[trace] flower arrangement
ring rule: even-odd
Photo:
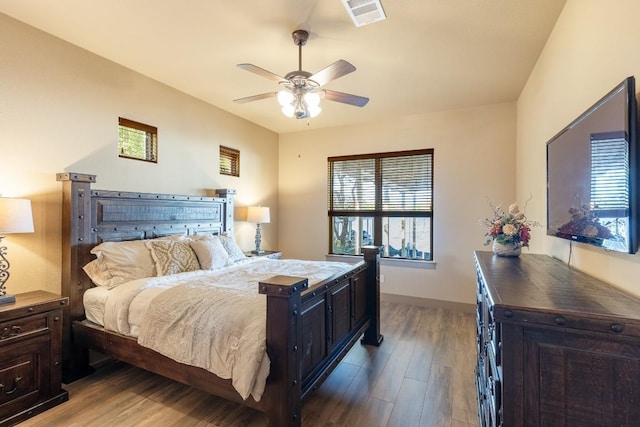
[[[488,228],[485,245],[489,244],[493,241],[503,244],[516,244],[520,246],[529,246],[531,227],[540,225],[535,221],[529,221],[524,212],[520,210],[519,206],[515,203],[510,205],[508,211],[504,211],[500,206],[495,206],[489,203],[493,211],[493,217],[481,220],[481,224]]]

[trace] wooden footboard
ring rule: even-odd
[[[365,260],[350,272],[309,287],[306,279],[286,276],[279,276],[260,283],[260,293],[267,295],[267,350],[272,363],[265,396],[267,424],[273,426],[300,426],[302,402],[309,393],[319,387],[353,345],[364,334],[363,344],[379,345],[382,341],[379,329],[379,286],[378,275],[380,247],[367,247],[363,249]]]
[[[231,381],[222,379],[203,369],[181,364],[137,344],[136,340],[108,331],[85,320],[82,295],[92,284],[81,268],[91,260],[90,249],[101,241],[150,238],[178,232],[188,235],[203,232],[233,232],[233,190],[218,190],[218,197],[207,197],[91,190],[90,185],[96,181],[93,175],[62,173],[57,176],[63,183],[62,293],[71,300],[65,316],[63,379],[68,382],[90,373],[87,354],[92,349],[126,362],[264,412],[269,426],[300,426],[302,401],[322,383],[362,335],[362,344],[379,346],[382,341],[379,318],[379,260],[381,247],[363,247],[364,260],[350,270],[309,287],[306,278],[278,276],[259,283],[259,292],[267,296],[267,351],[272,362],[264,396],[259,403],[250,398],[244,401],[231,385]]]

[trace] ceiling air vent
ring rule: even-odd
[[[386,19],[386,16],[382,6],[379,0],[342,0],[342,1],[346,8],[356,27],[358,27],[369,24]]]

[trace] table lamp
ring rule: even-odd
[[[261,242],[261,224],[270,222],[270,211],[269,207],[262,207],[259,206],[255,207],[248,207],[247,216],[247,221],[256,223],[255,250],[251,251],[251,253],[256,254],[262,254],[265,252],[260,248]]]
[[[2,240],[6,234],[21,233],[30,233],[34,232],[33,219],[31,207],[31,201],[27,199],[3,198],[0,197],[0,245],[2,244]],[[0,303],[2,304],[16,301],[14,295],[7,295],[5,285],[10,276],[9,271],[10,264],[6,257],[7,251],[6,246],[0,246]]]

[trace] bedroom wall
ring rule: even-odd
[[[600,0],[568,0],[542,53],[518,101],[517,146],[517,194],[522,197],[532,191],[537,196],[531,205],[531,216],[543,221],[546,217],[546,142],[574,119],[628,76],[633,75],[640,79],[640,53],[638,46],[640,31],[637,20],[640,15],[640,3],[635,0],[619,0],[615,2],[604,2]],[[631,255],[605,252],[601,249],[582,244],[573,244],[571,265],[605,281],[640,295],[640,254]],[[545,236],[536,236],[531,247],[534,251],[546,253],[567,262],[569,258],[570,247],[567,241]]]
[[[279,199],[280,203],[279,236],[280,247],[287,257],[323,260],[328,250],[328,226],[326,194],[327,157],[342,155],[434,148],[434,236],[433,248],[436,269],[426,269],[382,265],[381,272],[386,278],[381,287],[382,293],[468,304],[475,304],[475,272],[472,255],[474,250],[484,250],[484,228],[479,225],[479,220],[491,214],[486,197],[497,203],[510,204],[515,198],[515,102],[468,109],[425,114],[363,125],[300,132],[280,135],[280,158]]]
[[[235,236],[243,249],[252,249],[256,225],[244,222],[245,206],[259,204],[271,207],[273,219],[278,217],[278,135],[125,68],[0,14],[0,142],[1,146],[0,193],[7,197],[24,197],[32,200],[35,228],[34,234],[10,235],[2,242],[8,247],[11,277],[7,285],[10,293],[39,289],[60,293],[61,184],[55,181],[56,172],[67,171],[96,174],[98,182],[93,188],[130,191],[190,194],[207,194],[214,188],[235,188],[237,211]],[[154,164],[117,157],[117,125],[119,116],[157,126],[159,138],[159,162]],[[241,178],[220,176],[218,172],[218,152],[220,144],[241,150]],[[277,247],[277,222],[263,226],[263,247]]]

